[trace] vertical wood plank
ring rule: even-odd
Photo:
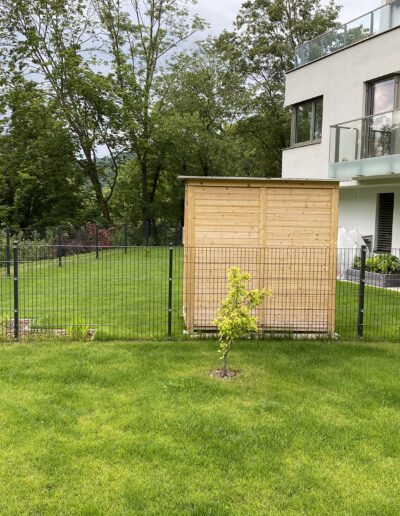
[[[263,185],[259,187],[260,195],[259,224],[259,245],[260,249],[259,258],[259,289],[268,288],[265,284],[265,279],[268,275],[266,269],[266,248],[268,244],[266,239],[267,237],[267,187]],[[267,305],[270,297],[267,297],[261,306],[259,320],[259,330],[262,330],[266,323],[267,317]]]
[[[330,257],[329,278],[330,288],[328,302],[328,332],[333,334],[335,331],[335,319],[336,297],[336,287],[337,265],[337,247],[338,225],[339,190],[338,187],[331,189],[331,196],[332,194],[331,202],[330,247]]]
[[[195,281],[195,268],[196,250],[194,247],[196,244],[195,237],[196,239],[195,230],[195,195],[197,190],[196,186],[188,185],[187,196],[187,203],[186,208],[188,216],[187,222],[188,224],[188,229],[186,233],[186,253],[185,253],[187,261],[187,279],[186,283],[187,287],[186,322],[188,332],[193,334],[194,328],[195,298],[195,290],[196,286]]]

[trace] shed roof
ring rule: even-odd
[[[272,178],[250,177],[235,177],[213,176],[178,176],[178,179],[183,180],[210,181],[247,181],[245,182],[254,181],[264,182],[273,181],[288,182],[301,183],[303,182],[324,183],[328,182],[337,184],[344,181],[337,179],[324,179],[302,178]]]

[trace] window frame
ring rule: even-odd
[[[373,102],[372,93],[374,85],[378,83],[387,81],[394,78],[394,95],[393,110],[397,110],[400,109],[400,74],[395,72],[390,74],[372,79],[365,83],[366,94],[365,99],[365,117],[374,116],[382,113],[376,113],[373,115],[371,114]]]
[[[290,141],[291,147],[298,147],[316,144],[321,143],[322,137],[323,106],[323,96],[322,95],[294,104],[291,108],[291,136]],[[297,116],[299,107],[306,104],[311,104],[312,108],[311,116],[310,133],[310,139],[300,142],[296,142],[297,136]],[[321,138],[314,138],[316,122],[316,105],[319,100],[322,100],[322,109],[321,132]]]
[[[394,72],[389,74],[372,79],[364,83],[365,100],[364,105],[364,114],[365,120],[363,123],[361,145],[362,158],[366,158],[370,157],[369,145],[370,135],[368,128],[368,121],[372,117],[383,115],[388,112],[378,112],[372,115],[373,99],[373,86],[378,83],[388,81],[392,79],[394,80],[393,102],[393,111],[400,110],[400,73]]]
[[[374,253],[392,253],[393,238],[393,234],[394,212],[395,208],[396,198],[395,192],[390,192],[385,191],[377,193],[376,208],[375,228],[374,245]],[[380,218],[382,213],[381,208],[383,195],[392,195],[391,223],[390,232],[390,250],[388,246],[386,249],[379,245],[381,243],[382,233],[380,226]]]

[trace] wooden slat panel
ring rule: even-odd
[[[236,214],[245,213],[254,214],[258,214],[260,208],[256,207],[250,206],[244,205],[246,206],[239,206],[235,207],[229,206],[206,206],[196,210],[195,212],[196,216],[200,215],[204,213],[213,214],[218,214],[223,213],[228,214],[232,213]]]
[[[193,303],[190,309],[194,328],[201,329],[212,328],[217,308],[226,295],[226,272],[229,266],[236,265],[254,275],[250,288],[271,288],[274,297],[266,299],[262,307],[254,311],[259,320],[260,328],[294,331],[326,331],[333,328],[335,273],[332,268],[332,258],[327,250],[336,236],[332,230],[337,214],[334,207],[337,190],[336,184],[295,184],[283,181],[266,186],[262,184],[241,183],[240,189],[234,181],[227,184],[221,179],[220,187],[204,185],[193,187],[195,200],[191,211],[194,246],[207,246],[209,249],[193,249],[191,258],[196,267],[187,266],[188,274],[193,270],[193,281],[187,283],[194,288]],[[302,247],[314,248],[305,252]],[[298,248],[291,251],[287,247]]]
[[[201,207],[219,206],[240,207],[244,206],[251,207],[249,206],[258,207],[259,205],[259,200],[246,200],[248,199],[233,200],[219,199],[221,200],[213,199],[196,199],[196,205],[198,208]],[[196,211],[200,211],[199,209]]]

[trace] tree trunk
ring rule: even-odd
[[[224,376],[227,376],[227,356],[232,346],[232,341],[231,341],[228,346],[223,356],[223,366]]]
[[[141,196],[142,206],[141,206],[143,226],[143,241],[148,245],[148,232],[150,223],[150,219],[148,211],[148,175],[147,164],[144,157],[144,159],[140,161],[141,175],[141,183],[142,181],[141,190]]]
[[[108,203],[103,194],[102,187],[99,179],[96,165],[91,158],[89,150],[84,150],[86,158],[86,163],[83,167],[87,166],[87,172],[93,186],[96,198],[101,210],[103,216],[107,222],[112,223]]]

